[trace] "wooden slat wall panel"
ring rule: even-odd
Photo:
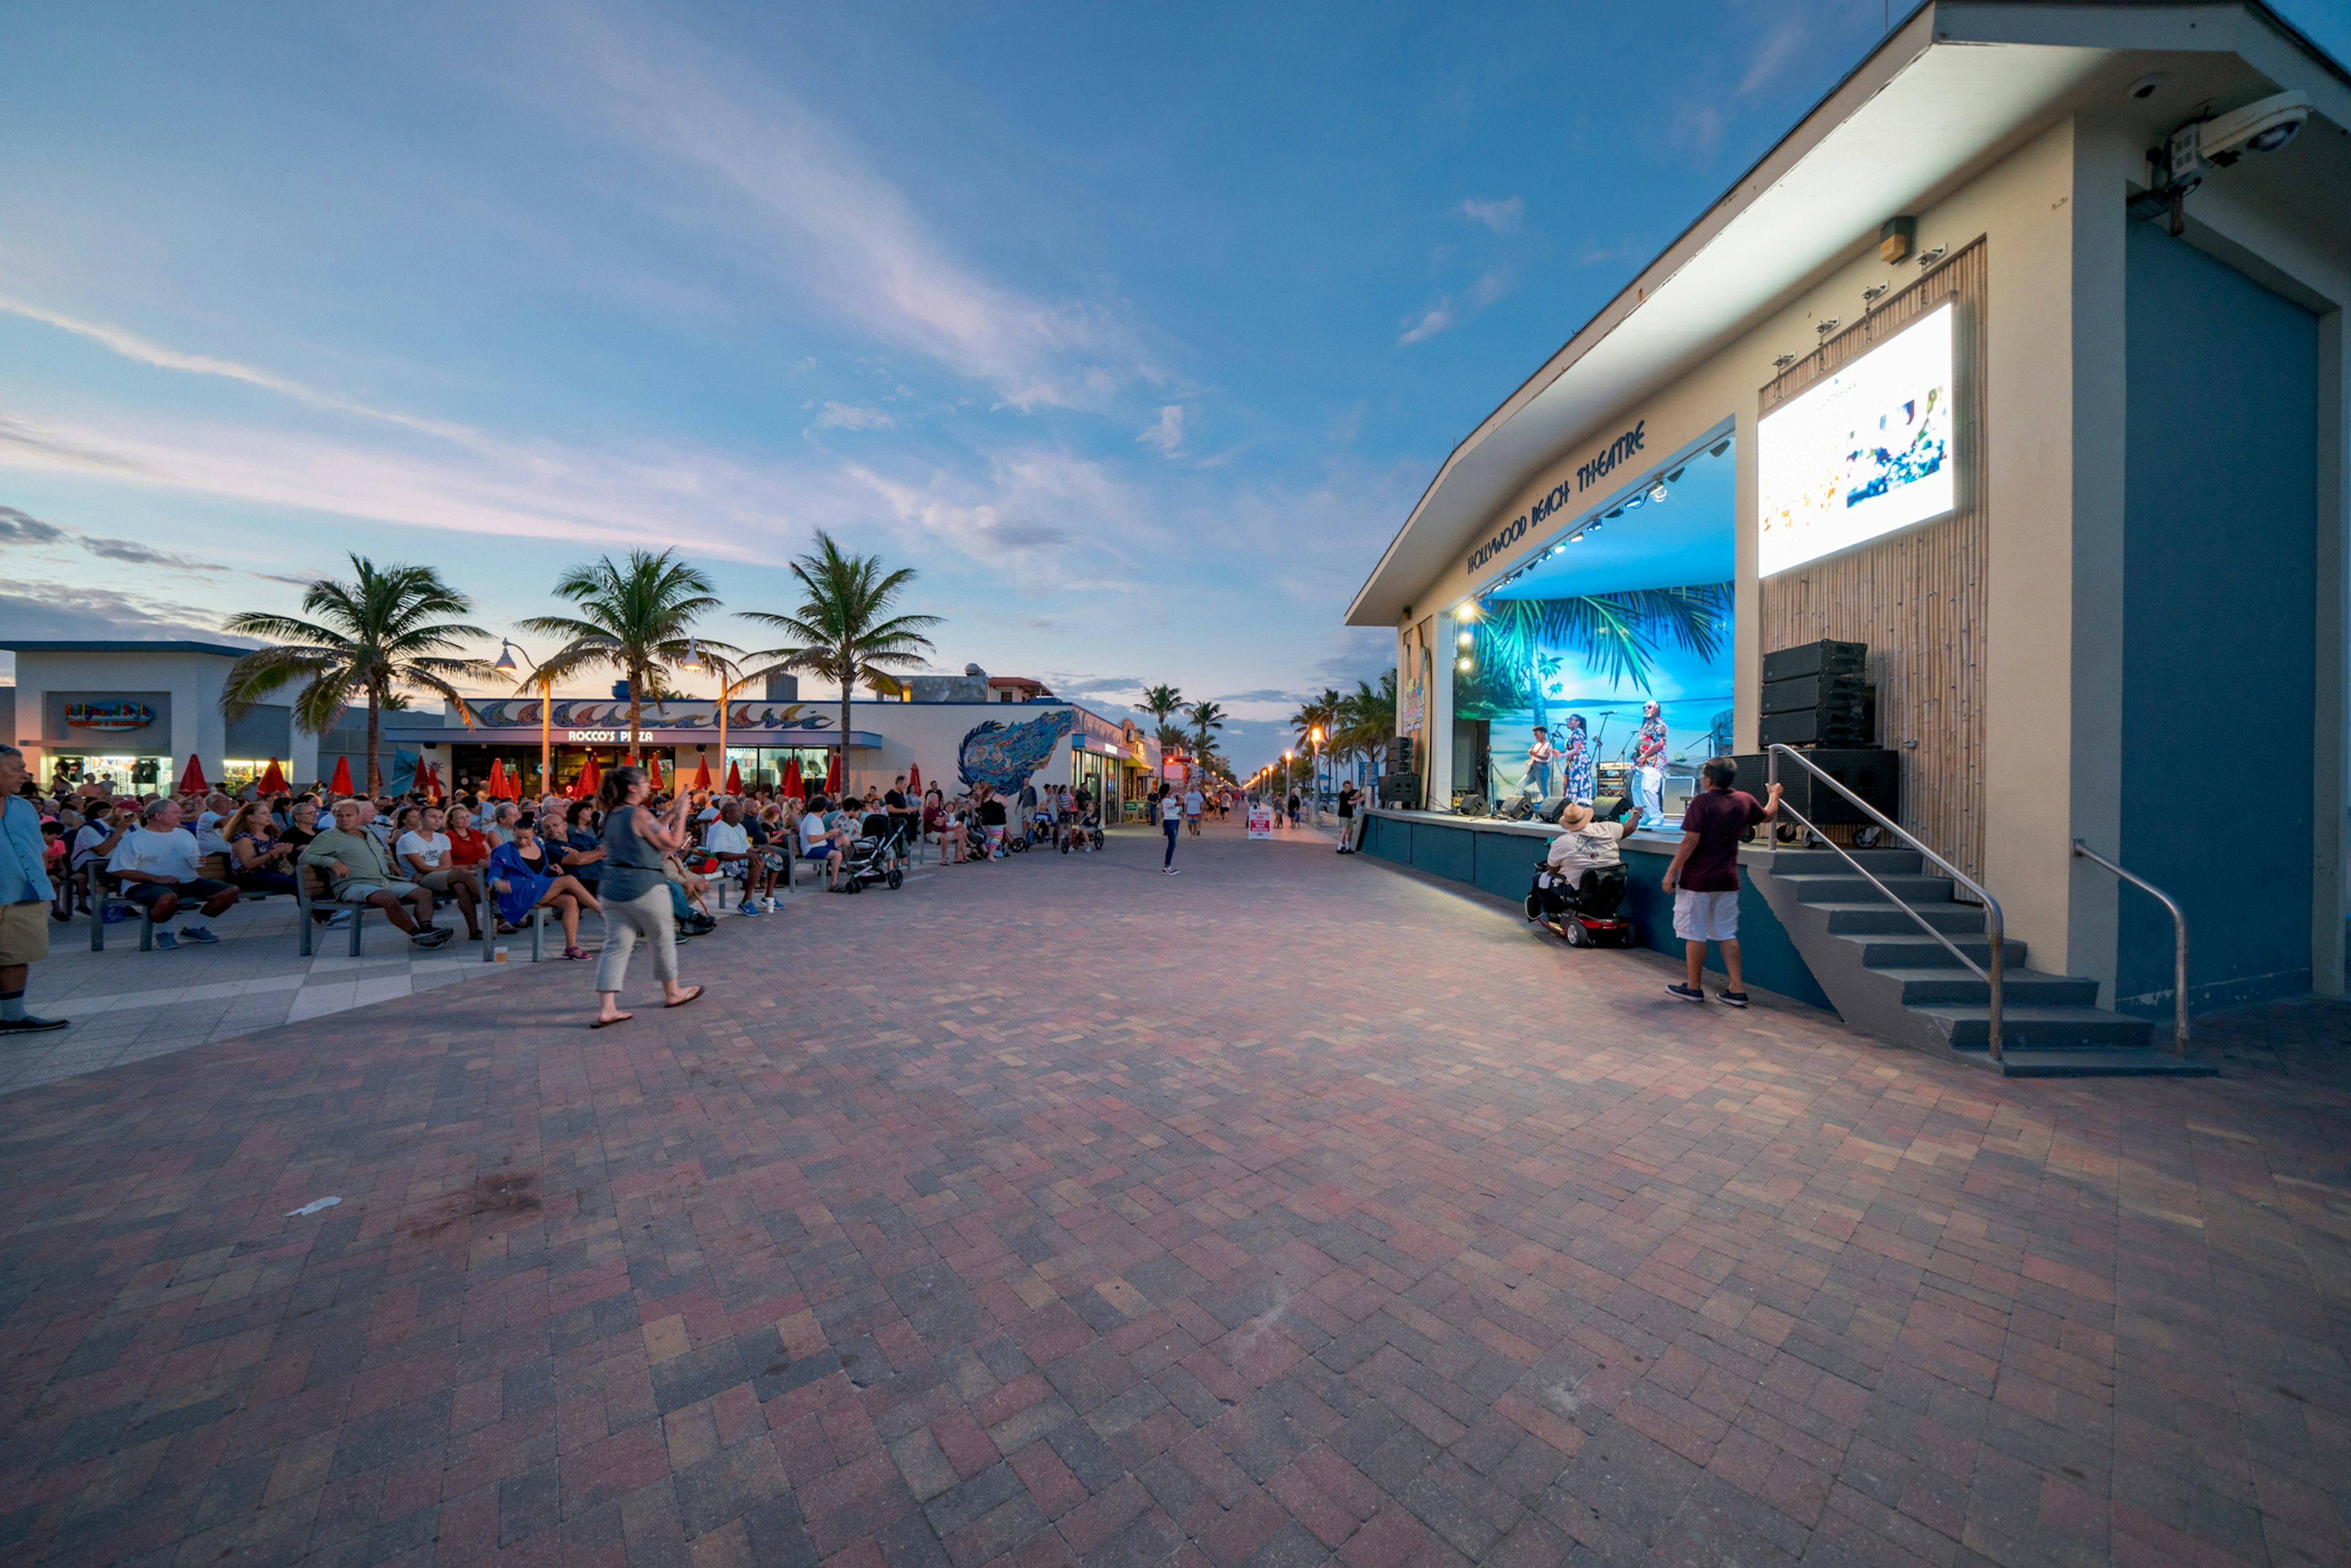
[[[1877,695],[1879,743],[1901,752],[1903,826],[1974,875],[1981,871],[1987,548],[1981,397],[1987,246],[1980,237],[1762,389],[1761,409],[1765,413],[1947,300],[1955,301],[1955,416],[1959,507],[1951,517],[1763,580],[1760,585],[1759,651],[1770,651],[1826,637],[1867,643]]]

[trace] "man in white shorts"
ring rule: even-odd
[[[1703,789],[1688,806],[1682,824],[1683,837],[1660,885],[1675,895],[1675,931],[1686,944],[1686,983],[1667,987],[1669,993],[1685,1001],[1704,1003],[1703,966],[1709,939],[1720,946],[1728,984],[1717,998],[1732,1007],[1747,1007],[1737,934],[1739,880],[1736,855],[1746,828],[1774,820],[1782,794],[1779,784],[1771,784],[1765,803],[1732,788],[1738,772],[1733,758],[1720,756],[1707,762],[1702,770]]]

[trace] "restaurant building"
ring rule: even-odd
[[[1884,1035],[1991,1061],[1985,900],[2022,956],[2007,978],[2008,1071],[2160,1067],[2130,1050],[2066,1067],[2063,1053],[2139,1041],[2177,1003],[2174,917],[2085,849],[2167,893],[2185,913],[2193,1009],[2345,987],[2348,596],[2346,301],[2351,299],[2351,76],[2264,5],[1926,3],[1452,451],[1349,607],[1348,624],[1394,629],[1411,787],[1369,825],[1367,850],[1518,899],[1551,831],[1507,818],[1562,798],[1650,797],[1660,834],[1638,836],[1629,904],[1646,943],[1677,948],[1656,882],[1700,762],[1729,753],[1756,793],[1772,763],[1821,831],[1751,843],[1741,931],[1750,977]],[[1902,900],[1959,905],[1887,921],[1844,905],[1888,899],[1862,873],[1892,878]],[[1944,985],[1875,956],[1859,925],[1911,946],[1912,970],[1952,965]],[[1850,809],[1806,764],[1861,788],[1900,832]],[[1932,938],[1974,923],[1974,954],[1946,957]]]

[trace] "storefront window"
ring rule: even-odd
[[[1569,799],[1590,804],[1629,797],[1651,821],[1677,819],[1705,760],[1729,749],[1733,681],[1733,467],[1729,440],[1677,460],[1583,520],[1580,538],[1566,535],[1458,612],[1454,681],[1453,804],[1481,800],[1489,811]]]

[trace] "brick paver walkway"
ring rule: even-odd
[[[685,950],[705,1001],[590,1033],[580,967],[528,969],[27,1091],[0,1107],[0,1557],[12,1562],[795,1563],[1499,1562],[2341,1563],[2351,1487],[2351,1195],[2344,1009],[2279,1008],[2207,1030],[2225,1076],[2196,1083],[2005,1082],[1862,1041],[1815,1013],[1673,1004],[1653,956],[1564,951],[1492,905],[1308,843],[1244,844],[1231,827],[1179,851],[1184,877],[1158,877],[1156,836],[1121,836],[1102,857],[1032,857],[731,925]]]

